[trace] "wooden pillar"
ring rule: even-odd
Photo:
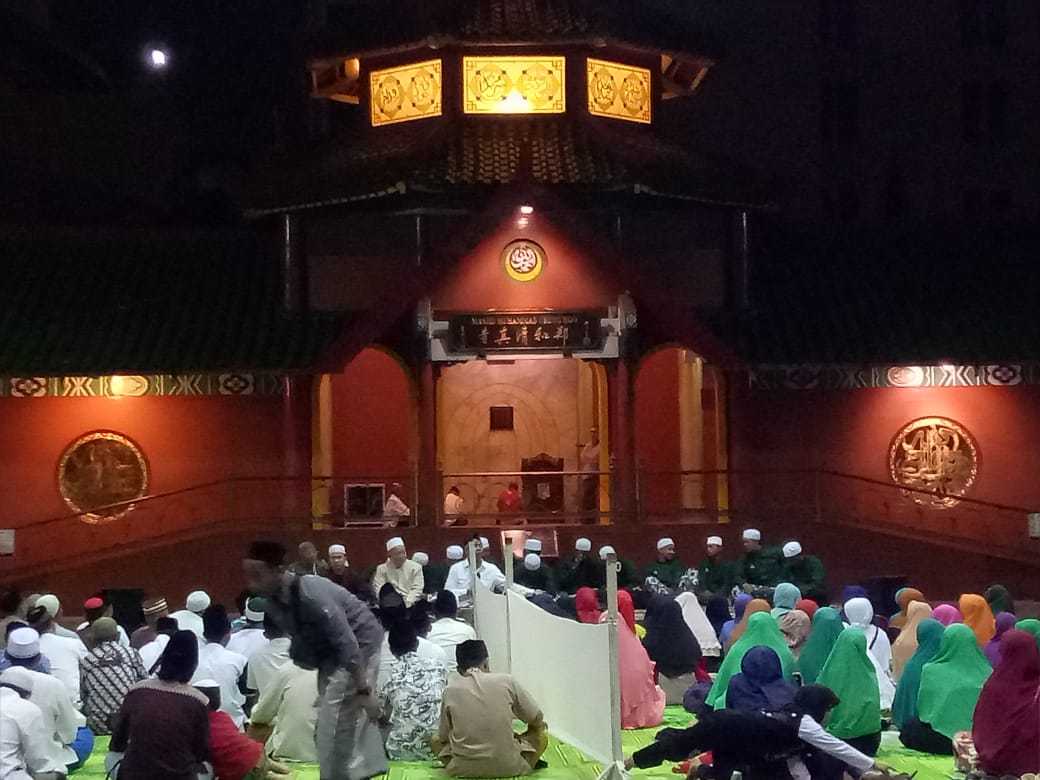
[[[332,396],[331,376],[323,373],[314,384],[312,391],[311,433],[312,511],[312,517],[324,517],[330,515],[332,510],[332,482],[329,478],[333,475]]]
[[[612,515],[615,522],[635,522],[637,518],[635,469],[636,469],[634,423],[633,382],[634,372],[628,358],[620,358],[607,363],[612,463],[611,478],[612,497],[611,504]]]
[[[282,444],[283,458],[281,484],[273,486],[273,494],[282,496],[283,514],[287,516],[309,515],[310,478],[310,454],[311,377],[304,375],[292,375],[284,377],[282,399]]]
[[[442,487],[439,483],[437,456],[437,406],[436,387],[440,369],[429,360],[424,360],[419,368],[419,438],[418,469],[416,505],[417,509],[417,523],[427,525],[436,525],[438,521]]]

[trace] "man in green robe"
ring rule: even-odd
[[[744,531],[742,537],[745,552],[739,560],[737,574],[743,588],[747,591],[773,587],[781,581],[783,576],[782,553],[778,547],[768,547],[761,545],[761,531],[751,528]]]
[[[790,541],[783,546],[783,552],[786,574],[784,579],[798,587],[803,597],[813,600],[820,605],[828,604],[828,597],[825,571],[822,561],[816,556],[803,554],[801,544],[797,541]]]
[[[644,580],[650,577],[654,577],[663,585],[670,590],[676,590],[680,579],[686,571],[677,555],[674,540],[665,536],[657,541],[657,556],[655,561],[645,566],[643,573]]]
[[[527,552],[521,565],[514,568],[514,579],[515,583],[534,590],[542,591],[552,594],[556,594],[556,588],[553,581],[551,569],[545,564],[536,552]]]
[[[706,556],[698,566],[698,580],[697,593],[699,600],[705,603],[712,597],[719,597],[728,598],[734,586],[738,584],[738,578],[733,562],[723,559],[721,555],[723,542],[720,536],[709,536],[706,543]]]

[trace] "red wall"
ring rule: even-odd
[[[585,255],[579,247],[574,247],[547,217],[536,212],[530,216],[528,226],[520,229],[515,218],[506,221],[453,269],[452,274],[432,297],[433,309],[440,311],[458,311],[568,309],[602,308],[615,303],[620,290],[613,287],[592,258]],[[500,253],[509,242],[521,238],[533,240],[544,248],[547,258],[543,272],[532,282],[515,282],[505,272]]]
[[[645,510],[654,513],[673,511],[681,504],[681,483],[679,475],[660,473],[681,471],[681,453],[679,423],[679,390],[678,349],[666,348],[657,351],[642,360],[639,366],[635,384],[635,426],[637,462],[643,471],[640,488],[641,497]]]
[[[343,372],[332,376],[333,448],[333,470],[336,477],[379,477],[389,481],[398,479],[405,483],[412,472],[415,403],[413,387],[403,367],[389,353],[373,348],[366,348],[346,366]],[[334,506],[339,506],[338,498],[334,498]],[[339,487],[336,495],[340,496],[343,488]]]

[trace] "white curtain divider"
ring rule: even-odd
[[[474,584],[474,623],[479,638],[485,642],[489,653],[490,668],[494,672],[511,672],[511,650],[509,638],[509,627],[507,615],[507,600],[505,596],[494,593],[478,579]]]
[[[611,713],[612,703],[609,634],[608,624],[584,624],[554,616],[511,591],[507,596],[513,674],[541,706],[550,732],[591,758],[609,765],[615,760]]]

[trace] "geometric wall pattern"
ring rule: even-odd
[[[102,397],[244,395],[279,395],[283,388],[283,375],[267,373],[225,373],[221,374],[145,375],[121,375],[94,377],[8,377],[0,380],[0,397],[33,398],[56,397]]]
[[[1040,364],[953,365],[946,364],[921,366],[856,367],[825,365],[784,365],[760,366],[749,372],[749,386],[753,389],[771,390],[784,389],[795,390],[885,388],[1009,386],[1022,384],[1031,385],[1040,384]]]

